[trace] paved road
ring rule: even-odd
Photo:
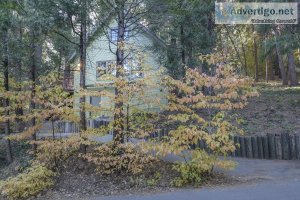
[[[233,171],[228,174],[246,182],[239,185],[212,188],[175,190],[177,191],[155,194],[148,194],[121,196],[99,197],[92,198],[89,200],[199,200],[273,200],[300,200],[300,161],[275,161],[259,160],[237,159],[238,167]]]
[[[285,181],[277,183],[271,182],[231,187],[211,189],[184,190],[182,190],[159,194],[138,195],[134,196],[119,196],[105,197],[93,198],[90,200],[199,200],[262,200],[300,200],[300,180],[294,180],[290,181]]]

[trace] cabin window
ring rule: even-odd
[[[115,75],[116,71],[115,61],[98,61],[96,64],[97,71],[96,76],[98,78],[99,78],[104,75]]]
[[[90,96],[90,104],[93,106],[97,107],[101,107],[101,96],[96,97]]]
[[[118,29],[111,29],[111,35],[110,36],[111,42],[117,42],[118,38]]]
[[[100,96],[98,97],[96,97],[90,96],[90,101],[89,103],[93,106],[97,107],[101,107],[101,104],[102,100]],[[98,116],[97,115],[97,113],[93,112],[89,112],[89,116],[92,117]]]
[[[112,28],[110,34],[110,38],[111,42],[116,43],[118,40],[118,28]],[[127,31],[125,31],[125,40],[128,39],[129,35],[129,32]]]
[[[144,72],[143,74],[142,69],[139,63],[130,58],[129,58],[125,60],[124,63],[125,74],[129,79],[133,79],[140,78],[144,77]]]
[[[133,79],[140,78],[144,77],[144,72],[143,74],[142,69],[139,63],[130,58],[127,58],[124,62],[124,71],[125,75],[127,78],[132,80]],[[96,76],[98,80],[99,78],[100,80],[101,76],[108,75],[116,75],[116,61],[98,61],[97,64],[97,71]]]

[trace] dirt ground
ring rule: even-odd
[[[251,99],[248,105],[245,109],[235,112],[240,118],[244,120],[240,127],[244,129],[246,134],[255,134],[260,135],[268,133],[300,133],[300,87],[283,87],[278,84],[280,83],[273,83],[265,84],[259,83],[261,84],[257,84],[257,88],[261,96]]]
[[[109,176],[105,176],[97,174],[92,171],[90,172],[86,170],[70,169],[70,168],[62,173],[57,182],[54,188],[34,199],[36,200],[53,199],[57,200],[62,199],[84,199],[96,196],[126,195],[146,193],[155,193],[178,190],[171,185],[171,181],[178,175],[172,168],[171,163],[161,162],[156,162],[154,165],[142,174],[134,176],[122,174]],[[230,184],[235,181],[221,174],[216,174],[215,176],[208,179],[201,186],[228,184]]]

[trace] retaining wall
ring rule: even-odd
[[[264,159],[295,160],[300,160],[300,134],[293,134],[283,133],[281,134],[270,134],[258,136],[234,136],[233,139],[236,146],[236,151],[230,154],[230,156],[235,157],[251,158],[260,159]],[[157,132],[150,135],[152,138],[164,136],[168,134],[168,130],[162,130]],[[192,148],[200,148],[209,151],[204,141],[199,141],[198,145],[197,145]]]

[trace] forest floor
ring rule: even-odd
[[[149,167],[141,174],[137,175],[123,174],[119,174],[106,176],[95,173],[94,170],[89,170],[85,168],[84,170],[77,168],[79,167],[67,168],[60,176],[57,180],[55,187],[39,196],[34,200],[48,200],[53,199],[57,200],[68,199],[87,199],[101,196],[101,197],[118,195],[121,196],[125,195],[150,194],[175,191],[179,189],[172,185],[172,181],[179,175],[172,167],[172,163],[161,161],[157,161],[153,166]],[[237,184],[239,180],[230,176],[225,176],[222,172],[218,172],[211,176],[205,178],[200,186],[195,187],[191,186],[186,187],[186,189],[221,186],[227,186]]]
[[[251,135],[261,135],[269,133],[274,133],[278,134],[283,133],[300,133],[300,87],[286,87],[280,86],[280,83],[273,82],[271,83],[258,83],[257,88],[260,95],[259,97],[255,97],[251,99],[245,109],[235,112],[243,121],[240,126],[240,127],[244,129],[245,133]]]

